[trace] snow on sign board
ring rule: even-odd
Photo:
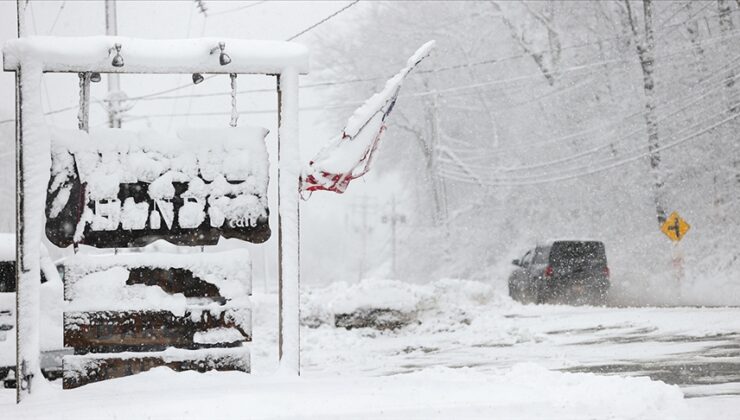
[[[217,243],[220,236],[258,243],[266,241],[270,235],[267,200],[268,160],[264,139],[268,132],[265,128],[246,127],[212,129],[189,128],[178,133],[177,138],[168,138],[151,131],[138,132],[106,129],[91,132],[57,129],[51,130],[52,167],[48,189],[46,235],[51,242],[60,247],[76,244],[85,244],[101,248],[142,246],[161,238],[177,245],[209,245]]]
[[[74,349],[74,354],[63,356],[63,388],[69,389],[100,381],[134,374],[161,366],[167,366],[176,371],[193,370],[199,371],[220,370],[250,371],[250,356],[248,344],[252,339],[251,302],[251,261],[247,250],[233,250],[228,252],[169,254],[139,253],[94,256],[79,254],[65,260],[64,297],[66,304],[64,314],[64,347]]]
[[[299,43],[269,40],[252,40],[227,38],[147,39],[114,36],[67,37],[47,36],[31,36],[7,41],[3,47],[4,67],[5,71],[13,71],[23,66],[26,71],[30,59],[38,63],[40,71],[71,72],[142,73],[156,74],[221,73],[280,74],[287,68],[292,68],[304,75],[309,69],[309,50]],[[218,54],[211,54],[211,50],[222,44],[231,61],[226,65],[221,65]],[[111,58],[117,43],[121,46],[119,52],[124,61],[124,67],[113,66]]]
[[[430,54],[436,41],[429,41],[423,45],[408,59],[406,67],[386,82],[384,89],[371,97],[359,108],[349,118],[341,135],[329,141],[309,164],[302,174],[301,190],[310,192],[318,190],[325,190],[343,193],[351,181],[364,175],[369,170],[373,155],[377,148],[380,137],[385,129],[385,120],[395,105],[402,83],[410,72],[425,58]]]

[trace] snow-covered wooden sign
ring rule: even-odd
[[[39,253],[44,233],[44,210],[49,240],[62,247],[76,242],[101,247],[137,246],[161,237],[176,244],[213,244],[222,236],[263,243],[271,234],[267,221],[267,158],[264,148],[265,129],[188,130],[175,141],[144,133],[97,134],[67,133],[46,126],[40,92],[43,73],[80,73],[80,97],[79,128],[87,128],[89,82],[93,73],[150,74],[228,74],[233,81],[241,74],[261,74],[275,77],[278,102],[277,217],[279,272],[279,358],[283,371],[300,373],[299,286],[300,282],[299,227],[298,77],[308,72],[309,54],[305,46],[290,42],[213,38],[170,40],[151,40],[122,37],[25,37],[25,2],[17,2],[19,39],[9,41],[2,47],[4,71],[16,72],[16,201],[17,289],[16,298],[17,382],[16,395],[18,403],[30,394],[40,376],[39,325]],[[195,363],[179,351],[160,355],[156,360],[174,368],[189,368]],[[201,361],[219,370],[235,359],[215,353]],[[120,369],[103,361],[84,365],[102,371]],[[130,365],[153,367],[150,355],[134,359]],[[196,170],[182,170],[194,163]]]
[[[411,71],[425,58],[430,54],[436,41],[429,41],[423,45],[408,59],[406,67],[386,82],[383,90],[375,94],[356,110],[348,120],[341,134],[329,141],[311,161],[301,176],[301,190],[309,192],[320,190],[326,190],[343,194],[351,180],[361,177],[369,171],[373,156],[378,147],[380,138],[385,128],[385,121],[395,105],[402,83]]]
[[[47,199],[46,235],[51,242],[60,247],[76,244],[85,244],[101,248],[143,246],[160,238],[178,245],[209,245],[217,243],[220,236],[258,243],[266,241],[270,235],[267,200],[268,160],[264,139],[269,131],[256,127],[231,127],[218,129],[183,129],[176,138],[168,138],[151,131],[138,132],[106,129],[89,133],[77,130],[52,130],[52,167]]]
[[[131,375],[161,366],[167,366],[174,370],[225,370],[250,371],[250,352],[246,344],[252,340],[250,255],[246,250],[234,250],[229,252],[170,254],[143,253],[94,256],[79,254],[65,261],[64,296],[66,303],[64,315],[64,347],[73,349],[74,354],[63,357],[63,388],[68,389],[103,380]]]

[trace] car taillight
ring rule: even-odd
[[[545,268],[544,275],[546,277],[550,277],[552,276],[554,271],[552,266],[549,266],[549,265]]]
[[[603,272],[606,277],[609,277],[610,275],[610,271],[608,267],[609,266],[605,266]]]

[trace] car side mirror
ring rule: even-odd
[[[512,264],[516,266],[520,266],[521,264],[519,259],[514,259],[512,262]]]

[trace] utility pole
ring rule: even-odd
[[[107,75],[108,83],[108,116],[110,128],[121,128],[121,118],[120,114],[121,108],[120,93],[120,75],[115,73],[110,73]],[[106,35],[111,36],[117,36],[117,25],[116,0],[105,0],[105,9]]]
[[[371,202],[371,198],[366,195],[360,195],[350,207],[354,210],[359,210],[361,217],[361,225],[359,228],[355,227],[353,228],[360,231],[361,241],[361,253],[359,262],[358,277],[358,281],[361,281],[365,275],[367,268],[367,236],[372,231],[372,227],[368,225],[368,211],[375,207],[374,203]]]
[[[382,217],[382,223],[389,223],[391,228],[391,272],[393,279],[396,279],[397,273],[397,242],[396,225],[399,223],[406,223],[406,218],[405,214],[398,213],[396,210],[396,200],[394,194],[391,199],[391,209],[390,213],[384,214]]]

